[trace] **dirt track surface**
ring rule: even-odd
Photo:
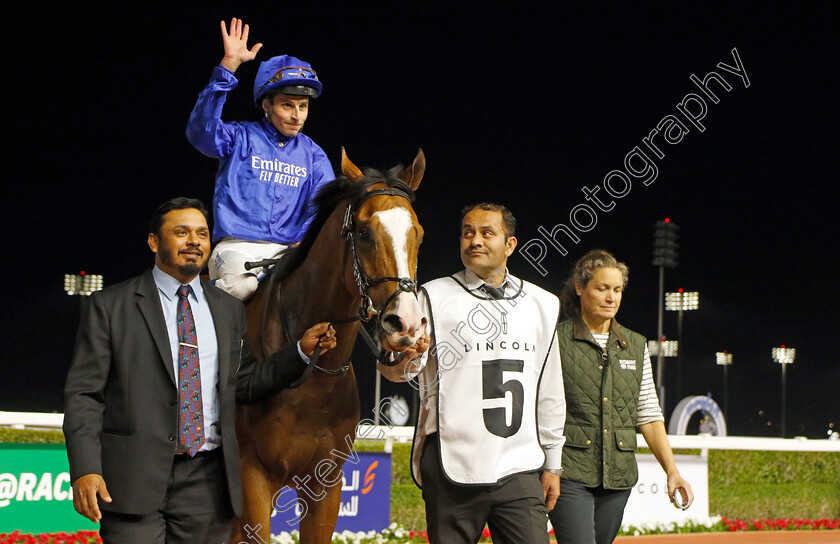
[[[719,533],[702,533],[679,535],[670,535],[632,536],[618,537],[613,543],[618,544],[840,544],[840,531],[830,531],[820,530],[818,531],[766,531]]]

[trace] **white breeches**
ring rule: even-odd
[[[256,290],[258,286],[258,280],[267,273],[262,267],[245,270],[245,262],[255,262],[275,257],[288,246],[281,244],[269,242],[254,242],[228,237],[221,240],[212,251],[209,262],[209,273],[211,280],[215,280],[215,286],[243,301],[248,299]]]

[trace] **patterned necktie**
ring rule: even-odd
[[[188,297],[190,290],[190,286],[181,284],[177,293],[179,297],[177,316],[179,347],[179,450],[188,452],[193,457],[204,443],[203,422],[203,411],[198,350],[196,329]]]
[[[496,300],[505,298],[504,288],[502,287],[497,288],[491,285],[484,283],[478,289],[492,299]]]

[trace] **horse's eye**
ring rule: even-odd
[[[361,240],[368,240],[370,239],[370,235],[369,230],[365,227],[363,227],[359,229],[358,235]]]

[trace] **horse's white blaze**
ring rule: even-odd
[[[380,223],[392,240],[397,268],[397,277],[410,277],[408,262],[408,257],[406,249],[407,243],[407,234],[412,225],[411,217],[408,211],[403,208],[392,208],[387,210],[375,212],[374,215],[378,218]]]
[[[397,277],[411,277],[409,266],[407,248],[407,239],[408,233],[412,226],[411,214],[405,208],[393,208],[374,213],[392,241],[397,269]],[[397,296],[398,303],[396,313],[407,327],[403,333],[398,333],[389,336],[398,337],[409,336],[412,344],[423,334],[424,316],[415,295],[403,292]]]

